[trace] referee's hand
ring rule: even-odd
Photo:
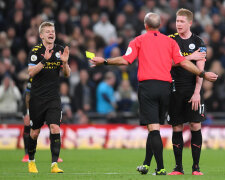
[[[205,79],[212,82],[216,81],[218,77],[218,75],[212,72],[205,72],[205,74],[204,79]]]
[[[94,57],[93,59],[89,60],[92,65],[90,66],[93,67],[100,65],[104,63],[105,59],[101,57]]]

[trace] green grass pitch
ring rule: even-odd
[[[36,162],[39,173],[37,174],[28,174],[27,163],[22,163],[21,160],[24,154],[24,150],[0,150],[0,179],[24,179],[55,179],[53,180],[62,179],[66,180],[69,179],[108,180],[117,180],[124,179],[122,180],[151,179],[189,179],[208,180],[217,179],[225,179],[225,150],[202,150],[200,165],[201,169],[205,176],[192,176],[191,174],[192,158],[190,149],[184,149],[183,158],[183,163],[185,174],[184,176],[153,176],[152,174],[156,166],[154,158],[153,160],[148,175],[140,175],[136,170],[136,166],[141,165],[143,161],[145,153],[145,150],[141,149],[113,149],[109,150],[61,150],[60,158],[61,156],[65,162],[59,163],[59,167],[63,169],[66,173],[62,174],[50,174],[50,150],[38,150],[36,154]],[[168,173],[174,168],[174,158],[172,150],[164,150],[164,165]]]

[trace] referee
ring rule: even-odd
[[[67,46],[65,49],[61,46],[54,43],[55,41],[55,28],[53,22],[43,22],[39,28],[40,38],[42,39],[42,43],[34,47],[29,54],[28,61],[29,61],[28,68],[29,74],[32,79],[32,85],[30,95],[29,107],[30,121],[30,125],[31,129],[30,133],[28,149],[29,159],[28,168],[30,173],[38,173],[35,162],[34,156],[36,151],[37,141],[41,128],[45,122],[49,126],[50,130],[50,146],[52,158],[51,173],[63,173],[63,170],[59,169],[57,163],[60,151],[61,144],[60,139],[60,135],[61,109],[61,103],[59,93],[59,75],[61,70],[66,77],[69,77],[70,73],[70,68],[68,64],[69,53],[69,49]]]
[[[140,124],[147,126],[149,132],[146,147],[146,151],[154,155],[157,163],[156,175],[166,175],[166,170],[164,169],[163,158],[163,146],[159,130],[160,130],[160,124],[164,124],[165,114],[168,109],[170,92],[170,85],[172,81],[170,71],[173,63],[178,64],[187,70],[210,81],[214,81],[217,79],[217,75],[211,72],[200,71],[194,64],[184,58],[180,53],[179,47],[175,40],[164,35],[159,32],[158,29],[160,25],[160,15],[153,13],[147,13],[144,19],[144,23],[147,33],[139,36],[130,42],[127,50],[125,56],[106,59],[100,57],[96,57],[89,61],[93,63],[92,67],[103,64],[116,65],[127,65],[132,63],[138,57],[138,82],[139,80],[138,94],[140,114]],[[146,175],[149,167],[146,167]],[[141,172],[138,166],[137,170]]]

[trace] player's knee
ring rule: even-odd
[[[201,129],[201,123],[190,123],[190,127],[191,131],[197,131]]]
[[[30,135],[32,138],[33,139],[37,139],[39,135],[40,131],[41,130],[31,130]]]
[[[183,131],[183,124],[181,124],[179,125],[173,126],[173,130],[174,132],[178,132]]]
[[[53,135],[54,134],[60,133],[60,129],[59,125],[55,124],[50,124],[49,128],[50,126],[50,131]]]

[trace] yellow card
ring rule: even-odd
[[[91,59],[95,57],[95,53],[89,52],[90,51],[85,51],[86,55],[86,57]]]

